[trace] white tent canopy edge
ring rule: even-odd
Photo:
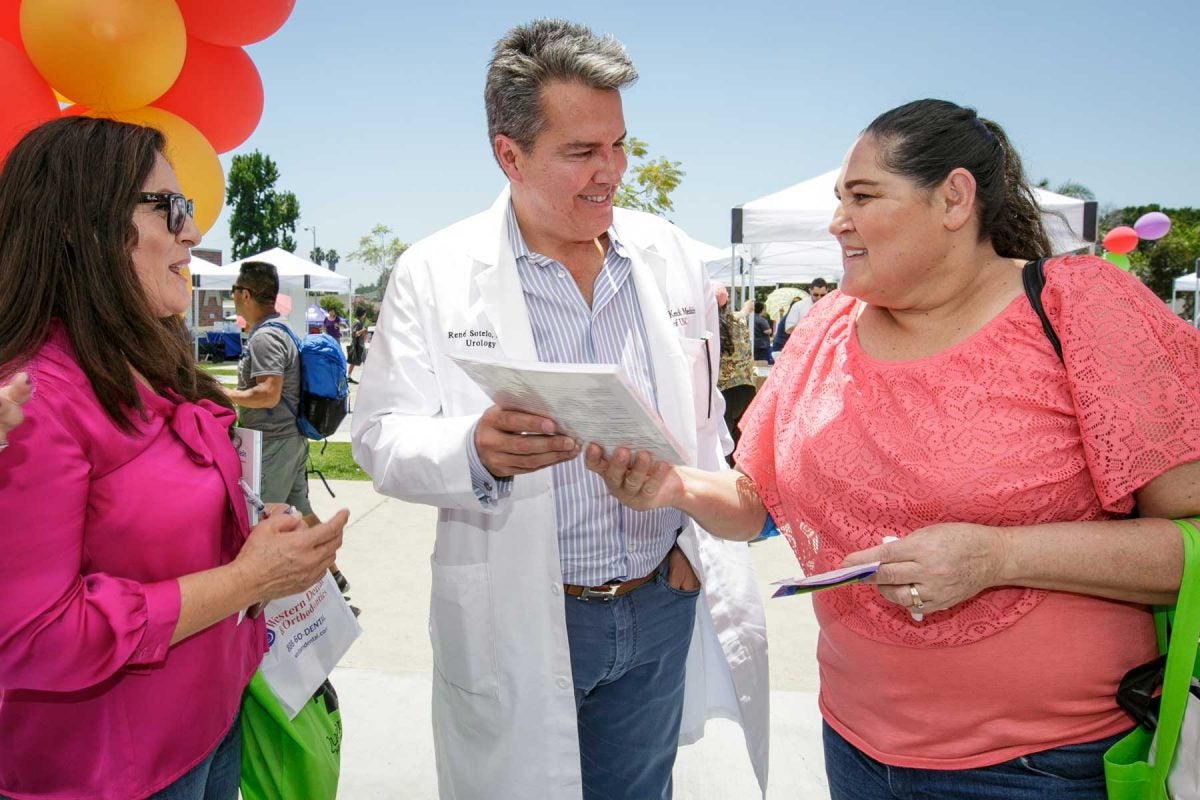
[[[292,301],[291,311],[287,316],[287,324],[301,337],[308,331],[305,316],[308,292],[333,292],[346,295],[348,305],[352,294],[352,281],[349,276],[336,273],[279,247],[220,266],[198,259],[193,259],[189,265],[194,289],[205,290],[231,290],[243,262],[248,261],[264,261],[276,267],[280,282],[280,293],[288,295]],[[197,316],[193,308],[192,321]]]
[[[731,253],[708,263],[711,274],[729,273],[735,286],[741,273],[752,274],[754,283],[808,282],[817,277],[840,281],[842,272],[840,248],[828,228],[837,203],[833,191],[839,169],[834,169],[784,189],[732,208]],[[1097,204],[1036,188],[1034,192],[1055,253],[1064,253],[1089,247],[1096,239]],[[740,260],[741,271],[735,271],[732,265]]]

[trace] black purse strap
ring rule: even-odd
[[[1061,363],[1063,358],[1061,344],[1047,316],[1042,303],[1041,296],[1045,283],[1044,263],[1046,259],[1039,259],[1025,263],[1022,272],[1022,278],[1025,291],[1030,304],[1040,320],[1044,331]]]

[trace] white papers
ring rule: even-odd
[[[776,581],[771,584],[781,586],[772,596],[774,598],[815,591],[857,582],[877,572],[881,562],[876,561],[860,565],[843,568],[811,576]]]
[[[242,478],[249,487],[256,493],[261,492],[262,435],[261,431],[236,426],[233,430],[233,443],[240,459],[242,470]],[[252,528],[257,523],[259,515],[257,510],[248,498],[246,500],[249,523]]]
[[[660,460],[679,466],[688,463],[683,450],[665,427],[657,413],[645,403],[621,373],[618,365],[548,363],[519,361],[495,362],[460,356],[449,356],[499,406],[549,418],[555,421],[563,433],[583,443],[596,442],[608,453],[618,446],[634,451],[646,450]]]

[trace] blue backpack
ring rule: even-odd
[[[297,427],[308,439],[321,440],[334,433],[348,413],[348,400],[347,363],[340,344],[327,334],[308,334],[302,342],[288,326],[275,320],[266,324],[286,331],[297,347],[301,374],[300,409],[293,409],[288,401],[284,400],[290,410],[296,417]]]

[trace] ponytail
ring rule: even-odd
[[[1033,190],[1029,187],[1020,157],[1009,141],[1000,124],[983,118],[982,123],[995,138],[1003,152],[1003,181],[1004,196],[998,207],[981,209],[981,235],[986,231],[998,255],[1008,258],[1021,258],[1029,260],[1049,257],[1054,254]]]
[[[999,256],[1012,258],[1035,259],[1051,255],[1052,251],[1033,192],[1028,185],[1020,158],[999,125],[978,116],[974,109],[962,107],[947,101],[926,99],[912,102],[881,114],[863,131],[880,141],[882,165],[889,171],[908,178],[922,188],[936,187],[956,168],[966,169],[975,177],[980,241],[990,241]]]

